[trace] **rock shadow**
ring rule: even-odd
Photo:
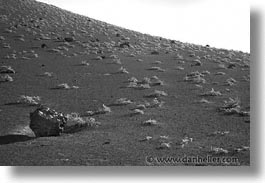
[[[9,144],[18,142],[22,142],[30,140],[35,138],[36,137],[31,137],[26,135],[14,134],[10,134],[8,135],[0,136],[0,145]]]

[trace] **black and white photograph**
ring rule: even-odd
[[[250,66],[252,61],[250,57],[250,5],[246,1],[230,0],[114,0],[0,0],[0,166],[160,166],[250,166],[251,149],[250,126],[253,122],[250,117]]]

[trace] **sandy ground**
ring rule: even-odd
[[[5,74],[1,72],[0,96],[0,165],[137,165],[166,165],[170,166],[187,165],[197,165],[201,166],[214,165],[250,165],[250,122],[248,113],[250,109],[250,83],[249,79],[250,69],[250,55],[246,53],[183,43],[143,34],[118,27],[82,16],[48,5],[31,0],[12,0],[8,1],[0,0],[0,66],[10,66],[16,72],[7,74],[14,79],[10,82],[3,79]],[[81,114],[98,109],[104,104],[111,108],[111,112],[93,116],[101,125],[97,127],[87,128],[75,133],[65,133],[58,137],[46,137],[34,138],[34,134],[29,127],[29,113],[35,110],[36,106],[16,103],[21,95],[32,96],[39,96],[42,104],[66,114],[74,112]],[[174,162],[160,162],[161,158],[167,158],[198,157],[237,158],[237,162],[208,163]],[[128,79],[134,77],[141,81],[146,77],[150,78],[156,76],[162,81],[164,85],[154,85],[150,84],[150,88],[128,88]],[[145,97],[156,90],[163,91],[168,95],[158,97],[158,101],[163,101],[161,106],[149,107],[142,110],[143,114],[134,114],[132,109],[141,104],[152,103],[154,98]],[[240,102],[240,113],[230,114],[218,110],[230,98],[238,98]],[[126,98],[133,103],[120,106],[112,105],[118,98]],[[62,83],[80,87],[76,89],[52,89]],[[199,72],[199,80],[186,81],[190,73]],[[202,96],[213,89],[221,93],[216,96]],[[157,124],[147,126],[142,123],[150,119],[156,120]],[[129,73],[117,73],[122,66]],[[75,38],[73,42],[64,41],[65,37]],[[42,75],[46,72],[52,73],[51,77]],[[129,43],[130,47],[121,45],[125,42]],[[82,65],[83,60],[88,64]],[[157,51],[158,55],[152,52]]]

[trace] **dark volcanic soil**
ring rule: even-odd
[[[188,44],[143,34],[118,27],[82,16],[45,4],[30,0],[0,0],[0,66],[11,66],[16,72],[8,74],[14,81],[4,81],[5,74],[1,72],[0,96],[0,165],[180,165],[250,165],[250,123],[249,119],[250,101],[250,83],[249,79],[250,69],[250,55],[247,53]],[[93,116],[101,125],[97,127],[87,128],[75,133],[65,133],[58,137],[48,137],[34,138],[34,134],[29,127],[29,113],[34,111],[37,107],[16,103],[21,95],[42,97],[40,103],[67,114],[74,112],[81,114],[98,109],[104,104],[110,107],[113,112]],[[198,163],[180,162],[158,163],[160,157],[174,157],[197,156],[206,157],[208,156],[219,157],[238,158],[238,163]],[[165,103],[161,106],[143,109],[144,114],[134,114],[132,109],[138,104],[152,103],[153,98],[144,97],[156,90],[165,91],[168,95],[157,98]],[[128,88],[128,79],[134,77],[141,81],[145,77],[150,78],[155,75],[165,84],[161,85],[151,85],[148,89],[134,88]],[[217,110],[230,98],[238,98],[240,102],[239,112],[230,114]],[[131,104],[119,106],[109,105],[119,98],[126,98],[132,101]],[[70,86],[78,86],[78,89],[51,89],[62,83],[66,83]],[[222,94],[215,96],[202,96],[202,94],[209,92],[212,88]],[[198,71],[197,76],[189,81],[184,79],[189,73]],[[150,119],[156,120],[158,124],[146,126],[141,123]],[[116,73],[123,66],[129,73]],[[75,39],[68,42],[63,39],[67,37]],[[51,77],[42,75],[46,72],[52,73]],[[153,157],[152,162],[146,161],[146,157]],[[89,65],[82,65],[82,61],[86,61]],[[104,59],[99,60],[99,56]]]

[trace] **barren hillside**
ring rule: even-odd
[[[250,119],[249,115],[250,107],[250,54],[231,50],[217,49],[207,46],[195,45],[139,33],[66,11],[53,6],[31,0],[0,0],[0,128],[0,165],[163,165],[250,165]],[[35,138],[29,126],[30,121],[29,114],[38,107],[34,103],[41,104],[70,116],[77,115],[81,118],[97,121],[96,125],[73,132],[64,133],[60,136],[44,137]],[[234,163],[229,162],[221,163],[159,162],[159,158],[164,157],[172,158],[197,156],[206,157],[207,155],[218,157],[238,158],[238,162]]]

